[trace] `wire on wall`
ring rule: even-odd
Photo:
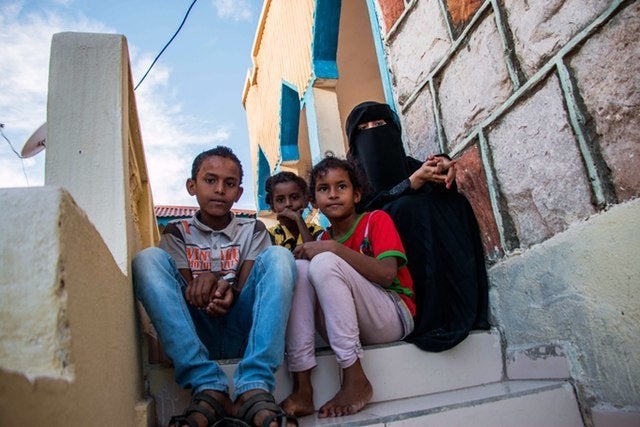
[[[178,34],[182,28],[191,10],[195,4],[197,0],[193,0],[193,1],[186,12],[184,17],[180,25],[174,34],[157,55],[141,79],[134,88],[135,91],[145,79],[159,58],[175,38]]]
[[[4,128],[4,124],[0,122],[0,133],[1,135],[6,141],[14,153],[21,161],[21,166],[27,185],[29,185],[29,182],[24,165],[24,157],[16,150],[11,142],[5,134],[3,130]]]

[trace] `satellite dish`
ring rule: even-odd
[[[45,142],[46,138],[46,121],[30,136],[24,145],[21,152],[21,156],[24,158],[28,158],[33,156],[40,152],[46,148]]]

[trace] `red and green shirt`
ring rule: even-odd
[[[407,260],[403,246],[395,226],[391,218],[386,212],[378,210],[361,214],[346,235],[337,241],[348,247],[365,255],[381,259],[389,257],[397,257],[398,265],[397,275],[392,284],[387,289],[398,293],[407,306],[412,315],[415,316],[416,310],[415,303],[413,299],[413,282],[406,266]],[[328,240],[332,239],[330,227],[320,235],[319,240]]]

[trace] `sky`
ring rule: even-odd
[[[234,207],[244,209],[255,209],[254,192],[246,117],[241,101],[242,92],[248,69],[252,68],[251,51],[263,0],[198,0],[193,7],[181,31],[167,48],[135,92],[141,131],[155,205],[197,205],[196,200],[185,191],[185,180],[189,177],[192,160],[198,153],[218,145],[230,146],[241,160],[245,174],[243,196]],[[53,34],[66,31],[123,34],[127,39],[134,85],[138,83],[154,59],[178,28],[193,0],[0,0],[0,121],[4,126],[1,130],[19,154],[28,138],[46,119],[49,54]],[[20,159],[5,139],[0,136],[0,187],[43,186],[46,150],[30,158]]]

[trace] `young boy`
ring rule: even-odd
[[[220,146],[197,155],[193,163],[191,177],[185,182],[189,194],[196,197],[200,209],[191,219],[169,223],[163,233],[159,248],[148,248],[136,255],[132,265],[135,291],[150,317],[166,353],[173,361],[177,384],[192,390],[193,402],[182,415],[173,417],[170,424],[174,426],[191,425],[206,426],[233,415],[255,426],[288,419],[271,395],[275,387],[274,373],[283,361],[285,330],[290,309],[295,277],[295,264],[291,253],[282,247],[271,246],[269,236],[263,223],[254,219],[239,219],[230,212],[232,205],[241,197],[243,172],[240,161],[229,148]],[[230,398],[227,377],[214,359],[242,358],[233,377],[234,391]]]
[[[286,247],[292,252],[298,244],[315,240],[324,229],[317,224],[305,222],[301,214],[306,209],[309,203],[307,185],[304,179],[291,172],[283,171],[268,178],[265,184],[266,196],[266,202],[277,216],[278,224],[268,229],[273,244]]]

